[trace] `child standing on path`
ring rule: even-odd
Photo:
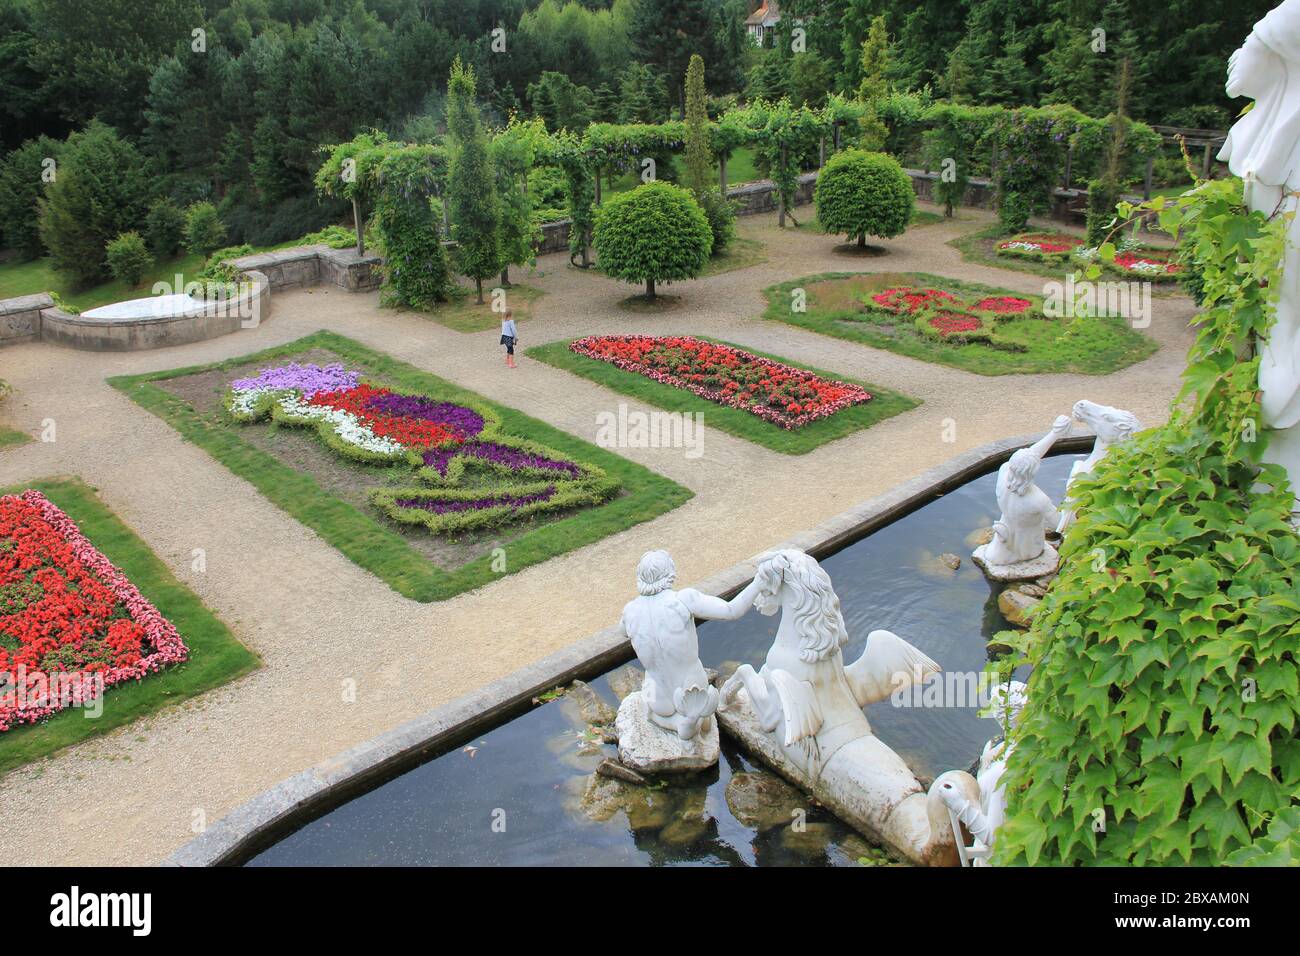
[[[517,339],[517,331],[511,310],[507,310],[502,318],[500,343],[506,346],[506,365],[510,368],[515,368],[514,350]]]

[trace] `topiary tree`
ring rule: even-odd
[[[155,262],[140,234],[134,230],[120,234],[106,245],[105,254],[109,269],[115,278],[133,288],[139,285],[145,273]]]
[[[859,247],[865,247],[867,235],[888,238],[901,234],[910,222],[913,214],[915,197],[910,178],[894,158],[881,153],[847,150],[832,157],[818,176],[814,195],[818,219],[827,232],[844,233],[851,239],[856,237]]]
[[[160,198],[151,205],[145,220],[145,240],[151,252],[158,258],[166,258],[175,254],[181,246],[185,235],[185,214],[177,204],[169,198]]]
[[[691,57],[686,77],[685,146],[686,182],[703,211],[709,223],[713,239],[712,254],[717,255],[724,251],[734,235],[734,206],[713,187],[713,156],[710,144],[710,131],[705,83],[704,60],[697,54]]]
[[[631,282],[646,282],[646,299],[656,299],[656,283],[697,277],[706,264],[712,249],[712,233],[704,213],[689,191],[657,180],[607,200],[596,212],[593,239],[601,267],[608,275]]]
[[[55,180],[46,186],[43,198],[38,201],[40,235],[56,269],[67,273],[80,283],[93,283],[108,275],[105,253],[106,244],[122,232],[135,227],[143,217],[151,185],[144,160],[134,146],[120,137],[114,129],[94,120],[82,131],[71,135],[60,151]]]
[[[206,201],[193,204],[187,210],[185,216],[185,247],[189,252],[207,257],[226,242],[227,230],[212,203]]]
[[[499,239],[501,212],[494,168],[475,96],[476,85],[473,68],[462,65],[459,56],[453,63],[448,87],[447,116],[449,148],[448,195],[454,240],[458,241],[456,257],[460,272],[475,280],[478,304],[483,304],[483,280],[497,273],[503,265]]]

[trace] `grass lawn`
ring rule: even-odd
[[[173,426],[184,438],[197,444],[237,475],[252,483],[266,498],[311,529],[361,567],[377,576],[400,594],[420,602],[440,601],[601,539],[672,510],[693,496],[689,490],[613,453],[590,444],[509,407],[498,405],[440,378],[342,336],[323,331],[271,349],[214,364],[110,379],[110,384]],[[444,401],[469,401],[489,406],[501,416],[503,434],[531,438],[579,461],[595,464],[620,482],[623,493],[604,504],[535,524],[509,540],[507,571],[493,570],[493,556],[487,552],[450,570],[433,563],[376,510],[362,510],[325,489],[311,476],[287,464],[243,436],[243,427],[221,411],[206,414],[157,383],[168,379],[256,363],[293,358],[305,352],[322,349],[361,366],[396,390],[436,395]]]
[[[260,665],[258,657],[239,642],[224,625],[121,520],[106,507],[91,488],[75,478],[54,478],[3,489],[3,493],[18,493],[30,487],[42,492],[74,520],[83,534],[176,626],[189,650],[189,660],[132,683],[125,683],[105,691],[102,716],[91,720],[78,707],[62,711],[41,724],[18,726],[0,735],[0,773],[89,738],[103,734],[160,709],[182,701],[248,673]]]
[[[402,310],[432,320],[452,330],[466,333],[499,330],[502,318],[501,313],[493,312],[490,289],[485,287],[483,304],[478,304],[473,289],[465,295],[459,296],[433,310],[424,311]],[[533,304],[545,293],[537,287],[515,283],[506,292],[506,302],[517,324],[525,322],[532,318]]]
[[[0,425],[0,450],[11,447],[23,444],[33,440],[31,436],[25,432],[12,429],[6,426]]]
[[[818,420],[796,429],[788,430],[741,409],[720,405],[682,389],[571,351],[567,340],[530,348],[525,354],[551,365],[574,373],[615,391],[671,412],[703,412],[705,424],[780,453],[799,455],[918,406],[919,401],[895,392],[733,343],[698,336],[703,339],[744,349],[752,354],[814,372],[823,377],[862,385],[874,396],[870,402],[844,409],[827,418]]]
[[[996,245],[1010,237],[999,225],[995,224],[987,228],[950,240],[948,244],[959,250],[964,260],[996,268],[1010,269],[1060,281],[1069,273],[1077,272],[1082,279],[1084,266],[1071,263],[1050,263],[1022,257],[998,254]],[[1132,274],[1126,275],[1106,272],[1099,278],[1110,280],[1153,281],[1152,294],[1179,292],[1176,278]],[[1054,225],[1042,230],[1025,230],[1068,233],[1082,237],[1082,232]]]
[[[762,242],[755,239],[734,236],[722,253],[709,258],[700,277],[706,277],[758,265],[768,260],[766,248]]]
[[[948,344],[920,334],[906,317],[896,319],[864,310],[862,296],[902,285],[939,288],[962,296],[1020,295],[1005,290],[924,273],[861,273],[833,272],[794,279],[766,289],[769,303],[763,317],[827,335],[986,375],[1057,372],[1105,375],[1140,361],[1157,351],[1157,343],[1129,327],[1122,318],[1081,318],[1070,321],[1038,318],[1000,319],[997,326],[1002,337],[1024,351],[1014,351],[982,343]],[[806,290],[806,312],[791,311],[792,289]]]
[[[151,268],[140,285],[133,288],[120,281],[114,280],[87,288],[76,288],[64,274],[55,270],[48,259],[0,264],[0,299],[46,292],[57,292],[65,302],[83,311],[111,303],[151,295],[153,283],[161,281],[173,285],[179,272],[187,283],[200,271],[205,261],[201,255],[183,255]]]

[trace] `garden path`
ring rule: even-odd
[[[324,287],[276,294],[272,318],[259,328],[203,343],[152,352],[101,355],[30,343],[0,354],[4,377],[17,389],[2,413],[9,425],[37,434],[46,419],[56,423],[57,438],[0,452],[0,486],[60,473],[80,475],[265,662],[261,671],[0,778],[0,860],[36,864],[145,864],[156,862],[190,838],[197,820],[213,821],[268,786],[430,708],[446,703],[614,622],[633,591],[634,564],[644,551],[661,546],[675,554],[683,584],[702,579],[983,442],[1046,428],[1079,397],[1132,409],[1147,425],[1163,422],[1189,345],[1193,304],[1183,296],[1156,298],[1151,334],[1162,346],[1150,359],[1106,377],[1059,375],[983,377],[762,320],[765,286],[822,271],[927,271],[1029,293],[1043,291],[1039,276],[965,263],[946,240],[989,223],[987,214],[963,209],[960,220],[916,227],[890,243],[882,258],[852,259],[833,252],[837,239],[809,232],[778,232],[772,215],[740,220],[739,233],[766,243],[767,263],[663,290],[684,297],[681,308],[658,315],[633,314],[617,307],[630,287],[568,267],[564,254],[542,259],[537,317],[519,327],[523,346],[601,332],[707,334],[889,387],[925,401],[921,407],[799,457],[787,457],[706,427],[703,457],[691,459],[674,449],[623,449],[621,453],[691,488],[695,499],[663,517],[439,604],[422,605],[399,597],[162,422],[104,383],[106,377],[208,362],[253,352],[327,327],[594,441],[599,411],[646,407],[521,355],[518,370],[506,370],[495,332],[460,334],[421,317],[378,308],[378,297]],[[206,573],[190,571],[194,548],[206,551]],[[344,702],[341,686],[356,679],[356,703]],[[956,422],[955,442],[943,442],[943,422]]]

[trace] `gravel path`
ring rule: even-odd
[[[454,699],[613,622],[632,593],[635,562],[645,550],[664,546],[675,555],[683,583],[702,579],[982,442],[1045,428],[1080,397],[1131,409],[1148,425],[1163,422],[1190,340],[1191,301],[1181,296],[1156,298],[1150,335],[1162,346],[1149,360],[1107,377],[1056,375],[984,377],[758,319],[766,285],[822,271],[927,271],[1029,293],[1043,291],[1039,276],[965,263],[946,241],[990,221],[986,214],[964,210],[961,220],[915,228],[888,244],[889,254],[872,260],[838,256],[833,237],[776,229],[774,215],[741,220],[739,233],[767,243],[768,263],[666,289],[685,298],[684,307],[658,316],[633,315],[615,306],[631,287],[568,267],[564,254],[545,257],[537,317],[520,327],[523,346],[601,332],[704,333],[893,388],[924,401],[923,406],[801,457],[787,457],[706,427],[703,457],[688,459],[680,449],[625,449],[621,453],[689,487],[697,497],[665,516],[446,602],[424,606],[402,598],[334,550],[176,432],[105,384],[106,376],[172,368],[246,354],[328,327],[594,442],[598,412],[642,405],[522,356],[517,371],[505,370],[496,332],[463,335],[421,318],[379,309],[376,295],[321,288],[277,294],[267,324],[213,341],[152,352],[100,355],[33,343],[0,352],[0,375],[16,388],[0,419],[35,434],[52,418],[58,440],[0,451],[0,485],[59,474],[80,475],[265,662],[255,674],[0,778],[0,859],[11,864],[147,864],[157,861],[241,802],[288,776],[417,714]],[[206,550],[206,573],[190,571],[194,548]],[[944,420],[956,422],[956,442],[942,441]],[[356,680],[356,702],[345,702],[342,686]]]

